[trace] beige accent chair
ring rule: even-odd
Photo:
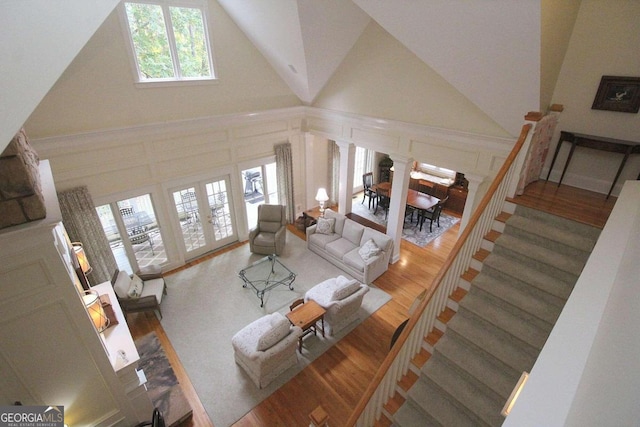
[[[236,363],[245,370],[248,375],[258,388],[263,388],[288,369],[296,365],[298,361],[297,354],[298,339],[302,334],[302,329],[297,326],[293,326],[285,316],[278,312],[275,312],[257,319],[243,328],[231,338]]]
[[[325,333],[330,336],[334,335],[339,331],[357,319],[359,310],[362,304],[364,296],[370,289],[368,285],[359,282],[355,279],[349,279],[341,275],[336,278],[330,278],[316,285],[306,292],[304,298],[305,302],[312,300],[325,309],[326,313],[324,319]]]
[[[268,255],[274,254],[281,255],[284,249],[286,241],[286,219],[285,206],[281,205],[273,205],[263,204],[258,206],[258,226],[250,231],[249,236],[250,251],[253,253]]]
[[[158,319],[162,319],[161,304],[163,296],[167,295],[166,285],[160,268],[156,266],[152,266],[142,270],[131,276],[126,272],[116,269],[111,281],[119,303],[125,315],[136,312],[153,311]]]

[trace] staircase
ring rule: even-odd
[[[504,420],[500,412],[523,371],[530,371],[584,266],[601,230],[596,228],[508,202],[504,213],[495,221],[494,230],[486,236],[483,245],[477,256],[480,260],[461,280],[458,294],[464,295],[458,302],[452,301],[450,305],[457,313],[445,324],[441,324],[444,333],[432,348],[425,342],[429,352],[428,359],[421,367],[411,366],[418,378],[408,391],[401,393],[406,400],[393,415],[393,425],[398,427],[421,426],[500,426]]]

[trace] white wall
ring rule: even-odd
[[[295,106],[302,104],[258,51],[214,0],[208,2],[211,41],[218,80],[210,82],[189,82],[159,86],[135,84],[134,74],[119,14],[120,6],[110,15],[32,114],[25,126],[28,136],[35,138],[121,128],[156,123]]]
[[[3,33],[0,49],[0,129],[0,152],[2,152],[47,92],[91,36],[117,4],[119,0],[67,0],[63,2],[55,2],[48,0],[25,0],[23,1],[3,1],[0,5],[0,27]]]
[[[601,77],[605,75],[624,76],[640,76],[640,30],[640,2],[633,0],[613,0],[609,1],[583,0],[555,90],[552,102],[564,105],[565,109],[560,118],[543,174],[545,178],[561,130],[640,142],[640,114],[615,112],[591,109]],[[577,147],[563,183],[607,194],[622,159],[622,155]],[[631,156],[612,194],[617,195],[625,180],[637,178],[640,171],[640,155]],[[564,143],[551,176],[552,180],[558,181],[571,144]]]

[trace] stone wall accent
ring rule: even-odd
[[[21,129],[0,156],[0,229],[40,219],[46,217],[46,209],[42,192],[39,171],[39,159],[37,154],[30,145],[25,130]]]

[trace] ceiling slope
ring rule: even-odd
[[[525,113],[539,109],[540,97],[540,46],[541,42],[540,1],[516,2],[509,0],[494,0],[490,2],[471,2],[467,0],[432,0],[425,2],[410,0],[385,1],[381,0],[271,0],[267,2],[263,0],[218,0],[236,23],[267,59],[296,95],[305,103],[310,104],[328,81],[372,18],[387,31],[511,134],[518,136]]]
[[[298,97],[306,104],[311,104],[320,91],[328,81],[369,23],[371,18],[350,1],[338,0],[271,0],[267,2],[263,0],[217,0],[220,4]]]

